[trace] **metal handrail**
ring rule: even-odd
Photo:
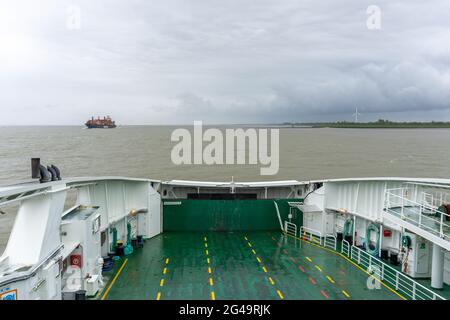
[[[350,246],[350,259],[354,261],[359,265],[370,271],[374,266],[378,268],[377,278],[380,280],[393,286],[396,290],[407,298],[414,300],[446,300],[446,299],[412,279],[400,271],[393,268],[382,261],[363,250],[355,246]],[[342,247],[344,251],[344,239]],[[349,245],[347,241],[347,246]]]
[[[422,195],[422,203],[405,198],[403,195],[406,189],[402,188],[397,188],[395,189],[390,189],[386,190],[385,207],[386,212],[395,215],[400,215],[401,219],[410,221],[414,224],[419,226],[420,228],[430,230],[434,233],[438,233],[441,238],[450,238],[449,236],[444,233],[444,227],[450,228],[450,224],[444,222],[444,216],[450,219],[450,215],[437,209],[439,208],[432,204],[428,204],[426,198],[433,195],[423,192]],[[419,207],[419,212],[410,211],[408,214],[418,216],[416,220],[405,215],[405,207]],[[423,223],[424,219],[438,225],[436,229]],[[425,213],[425,211],[440,214],[440,218],[437,219]],[[391,197],[400,199],[400,203],[395,202],[395,204],[391,206]],[[399,195],[392,192],[394,190],[402,190],[402,196]],[[391,209],[395,207],[400,207],[400,212],[398,213]],[[444,201],[444,196],[439,197]]]
[[[342,240],[341,253],[364,268],[369,271],[375,267],[375,276],[378,280],[386,283],[392,286],[397,291],[408,299],[417,300],[446,300],[445,298],[437,294],[406,275],[400,271],[390,266],[379,259],[371,255],[367,252],[357,247],[352,245],[347,240]],[[300,236],[305,240],[315,239],[314,236],[320,238],[319,244],[324,247],[330,247],[327,244],[327,239],[331,239],[337,242],[335,235],[328,234],[323,237],[320,231],[302,226],[300,229]],[[322,244],[322,238],[324,238],[324,242]],[[336,246],[334,246],[334,250],[336,251]],[[286,221],[285,224],[287,223],[292,224]]]
[[[346,255],[348,258],[350,255],[350,243],[348,241],[344,240],[342,240],[341,251],[341,253]]]
[[[319,243],[321,246],[322,244],[322,234],[320,231],[306,227],[302,226],[300,228],[300,235],[304,240],[308,240],[312,242]]]
[[[330,234],[326,234],[324,238],[324,247],[328,247],[333,249],[334,250],[338,249],[337,248],[337,239],[334,235]]]
[[[286,221],[285,222],[285,232],[288,233],[293,234],[296,238],[297,234],[297,225],[293,223]]]

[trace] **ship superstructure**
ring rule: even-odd
[[[364,178],[306,181],[242,182],[166,181],[117,177],[88,177],[10,186],[0,188],[0,208],[19,203],[17,217],[6,249],[0,259],[0,298],[5,299],[73,299],[81,294],[97,299],[415,299],[447,299],[450,280],[450,216],[446,206],[450,201],[450,179],[388,178]],[[76,203],[65,210],[68,193],[76,193]]]
[[[112,120],[110,116],[108,116],[101,118],[99,117],[96,119],[93,117],[84,124],[90,129],[93,128],[116,128],[116,126],[115,121]]]

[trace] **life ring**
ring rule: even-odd
[[[373,223],[369,223],[366,228],[366,235],[365,239],[366,247],[366,251],[372,255],[378,255],[379,251],[380,243],[380,231],[379,226]],[[371,240],[371,233],[374,232],[376,236],[375,244],[373,246]]]

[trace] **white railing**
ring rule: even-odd
[[[300,237],[305,240],[322,245],[322,234],[320,231],[316,230],[306,227],[302,226],[301,228],[300,226]]]
[[[356,263],[379,280],[389,285],[404,297],[411,300],[446,300],[445,298],[432,291],[398,270],[393,268],[367,252],[355,246],[352,246],[347,240],[342,240],[341,253]],[[319,231],[302,226],[300,229],[300,237],[305,240],[317,243],[324,247],[333,248],[336,252],[336,238],[332,235],[326,235],[324,238]]]
[[[434,191],[432,192],[422,192],[421,202],[428,204],[429,206],[437,208],[438,207],[442,204],[450,202],[450,194],[442,191]]]
[[[420,203],[412,199],[411,200],[413,192],[407,188],[386,189],[385,200],[385,211],[413,224],[427,231],[438,235],[446,240],[450,240],[450,236],[447,231],[450,230],[450,224],[446,221],[450,220],[450,215],[437,209],[439,206],[444,203],[439,201],[446,201],[447,197],[444,193],[440,193],[437,201],[434,194],[426,193],[422,192],[420,197],[421,199]]]
[[[375,277],[385,283],[388,284],[403,296],[408,299],[413,300],[444,300],[446,299],[420,284],[400,271],[395,269],[363,250],[354,246],[350,246],[348,242],[344,240],[342,243],[342,247],[341,252],[346,255],[352,260],[365,269]],[[347,255],[349,251],[351,255]]]
[[[294,235],[296,238],[297,234],[297,228],[296,224],[286,221],[285,220],[285,224],[284,231],[289,234]]]
[[[341,253],[348,257],[350,257],[350,245],[348,241],[344,240],[342,240]]]
[[[328,235],[325,235],[323,242],[324,247],[327,247],[332,249],[335,250],[337,249],[337,240],[335,236],[331,234],[326,234]]]

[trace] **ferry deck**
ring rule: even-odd
[[[115,270],[111,272],[109,285],[101,295],[101,299],[171,299],[188,299],[264,300],[275,299],[318,300],[340,300],[357,299],[396,300],[405,298],[387,286],[380,284],[365,271],[336,253],[294,237],[284,235],[278,231],[260,232],[168,232],[157,236],[146,243],[145,247],[120,262]]]
[[[146,300],[273,300],[442,300],[450,298],[450,212],[449,179],[362,178],[313,181],[235,182],[165,181],[119,177],[81,177],[41,183],[19,184],[0,188],[0,207],[4,210],[11,205],[17,206],[17,216],[5,250],[0,259],[0,299],[73,299],[84,295],[88,299],[111,300],[131,299]]]

